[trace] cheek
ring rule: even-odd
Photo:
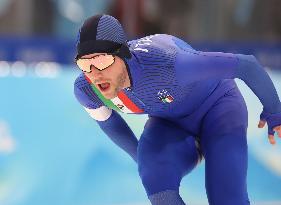
[[[112,82],[112,85],[115,89],[118,85],[118,78],[114,77],[115,78],[111,78]]]
[[[107,75],[108,79],[112,80],[113,83],[116,83],[117,82],[120,75],[120,74],[116,68],[112,67],[113,68],[109,69],[107,73],[106,72],[106,77]]]

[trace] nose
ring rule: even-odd
[[[91,67],[91,72],[92,78],[94,81],[98,81],[98,80],[103,78],[103,76],[102,71],[99,70],[92,66]]]
[[[101,71],[96,68],[92,65],[91,66],[91,73],[95,75],[96,76],[97,75],[101,75]]]

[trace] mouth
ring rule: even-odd
[[[104,83],[97,84],[99,88],[102,92],[108,91],[110,87],[110,83],[106,82]]]

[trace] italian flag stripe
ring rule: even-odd
[[[130,109],[126,107],[122,101],[117,97],[114,98],[110,100],[123,112],[126,113],[133,113]]]
[[[117,111],[120,111],[118,107],[110,100],[106,99],[95,86],[96,85],[91,84],[92,88],[97,95],[104,104],[108,107]]]
[[[110,100],[105,98],[102,94],[95,86],[87,76],[85,75],[86,80],[89,82],[93,90],[97,95],[102,102],[108,107],[117,111],[120,111],[126,113],[142,113],[143,111],[134,104],[127,96],[123,91],[120,91],[116,97]]]
[[[97,95],[102,102],[108,107],[117,111],[120,111],[118,107],[116,106],[115,105],[112,101],[105,98],[101,93],[95,86],[96,85],[92,84],[91,80],[85,75],[86,80],[89,82],[93,90]]]
[[[118,98],[122,101],[124,105],[134,113],[141,113],[144,111],[142,110],[135,105],[126,95],[123,91],[120,91],[118,94]]]

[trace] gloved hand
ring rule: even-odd
[[[276,142],[274,137],[274,133],[277,132],[279,137],[281,138],[281,112],[272,114],[267,112],[264,109],[260,116],[260,120],[258,126],[259,128],[263,128],[266,123],[267,123],[268,127],[268,136],[269,140],[272,145],[277,143]]]

